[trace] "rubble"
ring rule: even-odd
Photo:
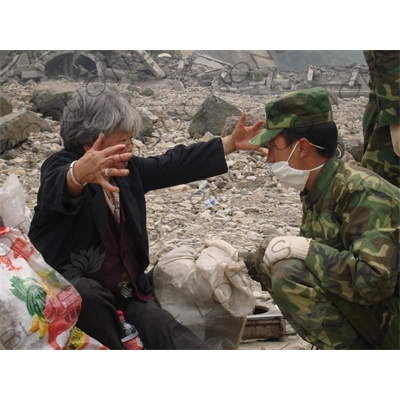
[[[209,55],[206,51],[175,51],[174,54],[140,50],[124,51],[96,51],[64,50],[62,51],[2,51],[0,55],[0,85],[12,79],[16,79],[21,82],[32,80],[36,82],[65,78],[67,81],[88,82],[95,80],[123,83],[139,84],[150,81],[156,84],[166,80],[171,85],[178,81],[180,89],[197,86],[208,87],[214,92],[223,92],[254,95],[279,94],[286,91],[315,86],[323,86],[337,97],[355,97],[368,95],[368,69],[366,65],[355,64],[347,66],[320,67],[310,65],[307,71],[300,72],[286,71],[279,71],[268,51],[237,51],[228,58],[233,62],[228,62]],[[219,56],[224,52],[213,51]]]

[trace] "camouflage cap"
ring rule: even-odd
[[[282,132],[285,128],[294,128],[311,126],[332,121],[332,110],[328,91],[321,87],[299,90],[285,94],[266,104],[265,108],[266,114],[266,129],[249,141],[250,144],[258,146],[271,140]]]

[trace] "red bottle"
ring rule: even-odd
[[[144,350],[145,348],[141,340],[138,332],[136,328],[131,324],[126,321],[123,313],[121,310],[117,310],[122,326],[121,340],[126,350]]]

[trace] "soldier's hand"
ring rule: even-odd
[[[305,260],[306,257],[309,251],[310,245],[312,240],[307,238],[295,236],[279,236],[272,239],[268,245],[265,251],[263,259],[264,263],[269,267],[270,267],[278,261],[284,259],[295,258]]]

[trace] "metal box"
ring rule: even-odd
[[[268,340],[269,339],[278,339],[286,335],[286,322],[282,314],[276,305],[270,301],[256,306],[253,314],[248,316],[241,340],[258,339]]]

